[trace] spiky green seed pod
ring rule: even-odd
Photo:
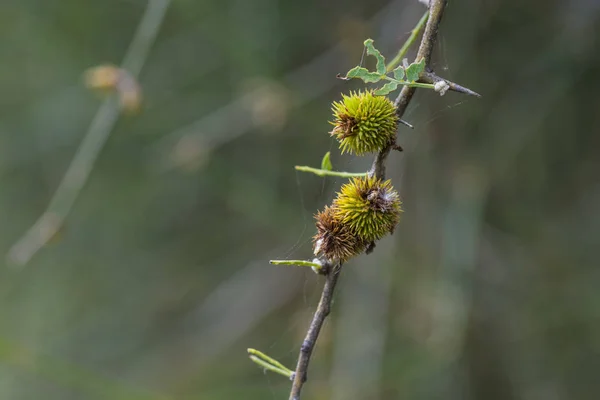
[[[395,226],[399,221],[401,211],[401,202],[398,194],[392,186],[390,180],[382,181],[373,177],[355,178],[343,186],[332,204],[335,212],[335,218],[348,227],[358,239],[364,242],[372,242],[380,239],[388,233],[392,233]]]
[[[335,218],[335,212],[333,208],[326,206],[324,210],[315,215],[317,231],[317,233],[313,238],[314,255],[323,257],[332,262],[344,262],[356,255],[361,253],[366,247],[365,243],[350,231],[347,226]]]
[[[330,122],[335,128],[329,133],[339,141],[342,153],[346,152],[361,155],[372,152],[376,152],[390,144],[395,142],[397,132],[398,118],[394,104],[386,96],[376,96],[370,91],[360,92],[351,92],[349,96],[342,95],[342,102],[333,102],[332,109],[336,121]]]

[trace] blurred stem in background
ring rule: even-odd
[[[83,140],[47,208],[42,215],[17,243],[12,246],[8,254],[8,264],[25,265],[61,228],[73,205],[88,179],[93,169],[94,165],[120,114],[121,108],[117,101],[111,95],[99,108]],[[146,60],[164,19],[170,0],[149,0],[148,4],[124,58],[122,65],[122,69],[128,72],[132,78],[137,78]]]
[[[71,389],[78,390],[95,399],[112,400],[170,400],[167,396],[143,392],[92,371],[86,370],[80,365],[73,364],[52,356],[38,354],[24,347],[0,337],[0,363],[19,368],[27,372],[49,380],[58,385],[63,385]]]
[[[390,72],[400,64],[407,53],[409,49],[413,44],[417,38],[420,32],[425,25],[429,16],[429,10],[427,10],[413,29],[409,37],[401,48],[398,53],[389,63],[386,67],[386,71]]]

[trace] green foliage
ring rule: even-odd
[[[330,158],[330,152],[327,152],[324,156],[321,163],[321,169],[327,171],[332,171],[333,169],[333,167]]]
[[[255,363],[261,367],[266,371],[268,370],[290,378],[292,377],[293,371],[286,367],[278,361],[272,358],[258,350],[250,348],[248,348],[247,351],[250,359]]]
[[[299,166],[295,166],[295,170],[305,172],[312,173],[320,177],[331,176],[346,178],[366,176],[369,173],[365,172],[351,172],[337,171],[322,169],[315,168],[307,166]]]
[[[371,39],[367,39],[364,43],[367,51],[367,55],[371,55],[376,57],[377,61],[376,68],[378,74],[382,75],[386,73],[385,58],[381,55],[380,51],[375,48],[373,44],[375,42]]]
[[[399,66],[393,70],[393,75],[395,80],[401,81],[404,79],[405,75],[405,71],[403,67],[401,66]]]
[[[410,82],[414,82],[418,80],[419,79],[419,75],[424,71],[425,65],[425,61],[423,58],[419,63],[415,62],[409,65],[406,69],[406,80]]]
[[[396,90],[399,84],[399,83],[395,81],[392,81],[385,84],[380,88],[372,92],[376,95],[380,96],[384,96]]]
[[[415,86],[433,89],[433,85],[427,84],[417,84],[416,82],[425,68],[425,61],[423,60],[411,64],[407,67],[399,66],[393,70],[393,78],[387,75],[386,68],[385,59],[381,52],[374,47],[374,41],[368,38],[364,43],[368,55],[374,56],[377,60],[376,71],[370,71],[365,67],[357,66],[349,70],[344,78],[349,79],[357,78],[362,80],[366,83],[376,83],[383,80],[389,81],[374,91],[374,95],[383,96],[397,90],[398,86],[404,85],[409,86]]]
[[[361,79],[366,83],[372,83],[379,82],[382,78],[383,75],[376,72],[370,72],[364,67],[357,66],[353,68],[347,73],[346,78],[350,79],[351,78],[357,78]]]
[[[275,265],[286,265],[306,267],[310,267],[317,272],[321,270],[322,266],[319,262],[312,260],[314,261],[298,260],[269,260],[270,264]]]

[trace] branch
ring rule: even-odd
[[[416,60],[425,59],[426,69],[430,64],[431,58],[439,27],[446,4],[446,0],[434,0],[430,2],[429,16],[417,55]],[[373,162],[369,175],[382,179],[385,177],[385,162],[390,152],[396,145],[393,144],[381,150],[376,156]],[[417,88],[404,86],[395,101],[398,117],[402,118]]]
[[[120,108],[114,98],[109,98],[101,105],[93,119],[85,136],[47,208],[41,216],[27,232],[10,249],[8,255],[8,262],[23,266],[60,230],[75,201],[88,179],[97,158],[108,138],[119,116]],[[171,0],[150,0],[139,24],[122,63],[122,69],[128,71],[131,76],[136,77],[140,72],[159,30]]]
[[[307,379],[307,372],[311,356],[324,321],[330,311],[334,291],[339,275],[341,264],[335,268],[325,271],[326,279],[320,301],[302,345],[295,373],[289,400],[300,400],[300,396],[303,385]],[[415,39],[423,23],[427,20],[424,33],[418,51],[416,61],[424,59],[426,66],[429,66],[438,30],[446,4],[446,0],[431,0],[428,19],[425,14],[421,19],[408,40],[409,44],[404,46],[399,53],[403,56],[410,45]],[[398,147],[394,142],[376,154],[369,175],[384,179],[385,174],[385,161],[391,150]],[[415,92],[415,87],[404,86],[395,102],[398,118],[402,117]]]
[[[299,400],[302,388],[307,379],[307,372],[311,356],[325,319],[329,315],[335,287],[339,276],[340,267],[331,269],[326,275],[326,279],[318,306],[301,347],[300,353],[295,373],[289,400]]]

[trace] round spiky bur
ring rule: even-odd
[[[330,133],[338,139],[342,153],[346,152],[360,155],[372,152],[376,152],[394,142],[397,134],[398,119],[395,105],[385,96],[375,96],[371,91],[365,92],[351,92],[349,96],[342,95],[342,102],[333,102],[332,109],[336,121],[330,123],[335,127]]]
[[[341,223],[335,217],[335,211],[330,207],[326,206],[324,210],[315,215],[316,223],[317,233],[313,238],[314,255],[324,257],[330,261],[339,261],[344,262],[363,251],[365,247],[364,243],[361,241],[349,230],[347,225]]]
[[[333,204],[336,219],[349,227],[356,237],[365,242],[370,242],[381,239],[385,235],[392,232],[400,217],[401,209],[401,202],[398,194],[392,186],[390,180],[384,181],[366,176],[365,178],[355,178],[347,184],[343,185]]]

